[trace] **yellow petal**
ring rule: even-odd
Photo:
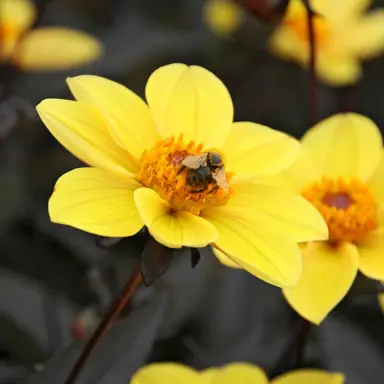
[[[349,19],[358,16],[371,4],[372,0],[357,0],[351,1],[347,0],[343,0],[336,2],[333,0],[311,0],[311,7],[317,12],[333,23],[335,20],[340,21],[340,19]],[[306,13],[305,4],[300,0],[290,0],[285,16],[285,19],[292,20],[305,17]]]
[[[339,373],[328,372],[316,369],[302,369],[284,374],[271,381],[271,384],[344,384],[344,376]]]
[[[165,137],[182,134],[186,140],[192,140],[198,143],[203,143],[204,148],[220,147],[227,137],[233,120],[233,107],[230,95],[224,84],[213,74],[204,68],[196,66],[188,66],[181,64],[172,64],[157,69],[149,78],[146,88],[146,97],[153,117],[158,128]]]
[[[37,110],[41,119],[52,134],[62,145],[77,157],[89,165],[109,171],[124,177],[131,177],[137,170],[137,166],[130,156],[115,143],[110,136],[107,128],[100,114],[91,106],[74,101],[54,99],[46,99],[37,106]]]
[[[367,8],[368,8],[372,1],[373,0],[352,0],[354,1],[346,0],[335,1],[333,0],[312,0],[311,4],[316,11],[327,17],[327,19],[336,20],[350,18],[353,16],[357,16]]]
[[[381,205],[379,208],[378,219],[379,227],[384,227],[384,205]]]
[[[208,369],[202,372],[202,376],[211,384],[268,384],[268,380],[263,370],[256,366],[250,364],[244,363],[233,363],[221,368],[214,368]]]
[[[9,27],[21,33],[29,28],[33,23],[35,19],[36,15],[36,10],[34,4],[32,0],[1,0],[0,4],[1,26]]]
[[[271,175],[266,175],[256,179],[255,182],[265,185],[268,185],[285,189],[291,191],[296,191],[298,186],[294,184],[294,182],[287,171],[288,170],[284,170],[284,171]]]
[[[237,185],[233,196],[227,206],[232,208],[241,210],[248,220],[253,220],[271,232],[279,232],[283,235],[288,236],[296,242],[302,242],[328,239],[328,227],[322,216],[315,207],[302,197],[295,193],[272,186],[253,183]]]
[[[283,171],[281,176],[279,176],[284,186],[289,186],[288,180],[293,187],[291,189],[301,192],[303,188],[312,182],[321,178],[321,173],[319,169],[315,165],[312,157],[309,151],[305,147],[301,146],[299,155],[293,163],[287,170]]]
[[[384,293],[380,293],[378,296],[379,305],[381,309],[381,310],[383,313],[384,315]]]
[[[128,89],[122,85],[108,79],[97,76],[89,75],[83,75],[68,79],[68,84],[73,94],[77,100],[94,105],[102,114],[107,123],[111,133],[116,142],[134,156],[138,163],[142,154],[147,148],[151,148],[160,138],[159,133],[153,123],[147,106],[143,100]]]
[[[228,171],[235,173],[234,182],[254,179],[263,175],[276,173],[285,168],[289,167],[299,154],[299,145],[298,141],[281,132],[272,129],[262,125],[248,122],[234,123],[227,139],[222,148],[222,150],[225,155],[225,164]]]
[[[302,140],[302,144],[310,153],[316,166],[318,165],[325,175],[336,177],[340,176],[345,177],[358,177],[363,180],[367,180],[378,165],[382,155],[382,140],[380,132],[378,128],[373,121],[364,116],[352,113],[334,115],[322,121],[309,130]]]
[[[236,269],[244,269],[244,267],[236,262],[237,258],[227,253],[225,253],[220,247],[220,251],[217,244],[213,244],[212,248],[214,255],[218,258],[220,262],[229,267]],[[256,277],[272,285],[281,286],[281,284],[275,280],[271,279],[270,277],[249,265],[247,267],[247,271]],[[299,243],[299,248],[301,245]]]
[[[220,250],[226,254],[236,263],[252,274],[268,282],[278,286],[293,286],[297,281],[301,272],[301,257],[299,249],[294,239],[289,239],[289,234],[282,234],[280,230],[268,225],[264,225],[264,222],[259,220],[261,217],[250,214],[248,209],[229,205],[208,210],[203,212],[203,216],[213,224],[217,229],[219,233],[219,237],[215,242]]]
[[[24,36],[17,47],[13,60],[17,66],[26,71],[53,71],[70,69],[84,65],[100,58],[103,52],[102,44],[95,38],[88,34],[67,28],[51,27],[41,27],[31,31]]]
[[[244,19],[244,13],[241,7],[231,0],[211,0],[207,1],[203,11],[204,21],[208,28],[212,30],[216,35],[223,37],[227,36],[233,33],[241,24]]]
[[[132,378],[130,384],[181,384],[179,383],[188,384],[205,384],[201,378],[199,373],[189,367],[174,363],[154,363],[156,364],[151,364],[142,368],[135,373]]]
[[[349,40],[349,36],[344,38],[338,30],[334,32],[331,43],[318,49],[316,60],[316,68],[319,79],[323,82],[333,86],[342,86],[355,83],[362,77],[362,69],[357,56],[346,45],[345,40]],[[309,42],[299,37],[291,25],[297,23],[294,17],[293,20],[288,22],[277,29],[272,36],[269,42],[269,48],[272,54],[287,60],[293,61],[298,63],[305,68],[308,68],[309,60]],[[300,18],[307,17],[304,13]],[[303,6],[300,3],[300,10]]]
[[[360,58],[365,59],[371,58],[378,55],[384,51],[384,30],[383,26],[384,22],[384,10],[377,10],[379,11],[372,12],[364,16],[357,18],[350,22],[350,24],[345,27],[344,35],[340,37],[345,37],[339,43],[339,47]]]
[[[124,237],[134,235],[141,229],[143,225],[133,200],[133,192],[141,186],[131,178],[123,181],[100,169],[92,168],[79,168],[64,174],[57,182],[53,193],[49,201],[49,212],[51,220],[56,223],[68,225],[97,235],[111,237]]]
[[[213,248],[212,250],[214,254],[221,263],[226,266],[232,268],[237,269],[241,269],[242,267],[238,264],[236,263],[222,252],[217,249]]]
[[[183,246],[198,247],[203,247],[216,240],[218,236],[216,228],[206,220],[189,212],[183,211],[173,211],[167,201],[160,198],[156,192],[148,188],[140,188],[134,193],[134,198],[141,217],[144,223],[153,237],[159,242],[171,248],[179,248]]]
[[[380,280],[384,280],[384,229],[380,229],[380,230],[373,232],[368,235],[358,244],[358,248],[360,256],[359,261],[359,268],[361,272],[370,278]]]
[[[384,205],[384,155],[383,153],[380,163],[367,182],[367,183],[371,189],[375,197],[380,204]]]
[[[269,51],[273,54],[284,59],[295,61],[303,63],[308,61],[308,48],[306,43],[297,37],[296,33],[288,26],[282,25],[278,27],[271,37],[268,44]],[[292,0],[290,1],[292,4]]]
[[[356,83],[363,76],[363,71],[360,63],[356,56],[350,53],[345,54],[340,46],[340,54],[336,55],[331,55],[324,53],[318,55],[317,67],[316,68],[318,77],[325,83],[331,86],[344,86]]]
[[[345,243],[335,247],[329,246],[325,243],[313,243],[307,247],[303,253],[303,270],[300,278],[298,282],[294,287],[282,290],[290,305],[303,317],[315,324],[319,324],[327,315],[343,298],[347,293],[355,278],[358,266],[358,253],[356,247],[351,244]]]

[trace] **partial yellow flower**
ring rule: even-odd
[[[146,86],[147,104],[124,86],[104,78],[86,75],[68,79],[68,83],[77,101],[47,99],[37,106],[37,110],[45,125],[61,144],[92,168],[76,169],[59,178],[49,204],[51,221],[72,226],[101,236],[122,237],[134,235],[145,225],[157,241],[171,248],[213,246],[251,273],[278,286],[290,286],[297,282],[301,272],[301,257],[297,242],[327,238],[327,227],[321,216],[313,206],[297,194],[254,182],[260,176],[278,172],[289,166],[298,155],[299,143],[286,135],[261,125],[248,122],[233,123],[233,107],[230,95],[222,82],[210,72],[201,67],[172,64],[160,68],[151,75]],[[184,164],[192,155],[204,160],[196,171]],[[221,166],[214,166],[209,155],[224,162]],[[212,174],[221,171],[222,183],[218,184]]]
[[[293,308],[302,316],[314,323],[319,324],[347,293],[353,283],[358,270],[371,279],[384,280],[384,230],[383,226],[384,188],[384,157],[381,134],[378,128],[369,118],[353,113],[335,115],[324,120],[309,130],[302,140],[302,153],[298,160],[284,174],[285,178],[289,177],[296,190],[316,207],[326,220],[329,230],[329,241],[309,243],[303,250],[303,272],[297,284],[292,288],[283,290],[285,297]]]
[[[200,373],[192,368],[180,364],[172,363],[156,363],[143,367],[134,374],[129,384],[181,384],[179,383],[188,384],[209,384],[204,380],[202,379]]]
[[[380,308],[384,315],[384,293],[380,293],[378,296],[378,300]]]
[[[41,27],[29,31],[35,21],[36,15],[35,6],[31,0],[0,0],[0,34],[1,40],[0,61],[12,61],[13,64],[26,71],[37,71],[60,70],[67,69],[83,65],[97,59],[101,56],[103,49],[101,44],[97,39],[86,33],[67,28],[55,27]]]
[[[215,34],[221,37],[227,36],[233,33],[241,24],[244,18],[244,12],[242,8],[232,0],[208,0],[205,4],[203,10],[203,17],[204,21],[208,28],[212,30]]]
[[[321,370],[303,369],[290,372],[269,381],[263,370],[256,366],[246,363],[233,363],[221,368],[213,368],[200,372],[188,367],[179,364],[169,363],[155,363],[140,369],[132,378],[131,384],[235,384],[316,384],[343,384],[344,380],[344,376],[339,373],[334,373]]]
[[[295,371],[284,374],[271,381],[271,384],[344,384],[344,375],[340,373],[327,372],[327,371],[315,369],[301,369]]]
[[[214,254],[220,262],[221,263],[226,266],[232,268],[237,269],[241,269],[241,266],[233,261],[222,252],[216,249],[212,249]]]
[[[317,54],[317,70],[319,77],[322,81],[331,85],[342,86],[354,83],[361,77],[362,73],[361,61],[378,55],[384,52],[384,10],[379,10],[365,14],[366,8],[371,4],[370,0],[337,1],[331,0],[312,0],[311,5],[318,14],[314,19]],[[291,0],[284,18],[272,37],[270,43],[270,48],[273,53],[283,58],[297,62],[306,68],[309,61],[309,36],[307,22],[307,13],[301,0]]]

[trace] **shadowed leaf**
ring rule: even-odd
[[[157,294],[152,295],[147,303],[134,309],[129,315],[127,319],[114,324],[99,344],[84,367],[76,383],[81,384],[126,384],[133,373],[144,363],[154,341],[163,317],[164,310],[167,300],[167,292],[163,290]],[[48,363],[43,371],[35,374],[28,380],[26,384],[42,384],[63,383],[82,349],[81,345],[72,345],[59,354]]]
[[[103,237],[99,237],[96,242],[97,246],[103,249],[107,249],[112,247],[119,243],[122,239],[123,238],[117,238]]]
[[[146,286],[152,285],[168,268],[173,258],[174,250],[170,248],[166,247],[158,242],[152,238],[149,238],[141,256],[141,271],[144,282]]]
[[[198,248],[190,248],[191,256],[191,264],[192,268],[195,268],[199,262],[201,257],[201,256],[200,252]]]
[[[324,323],[319,330],[323,344],[325,355],[326,364],[328,368],[345,373],[347,384],[382,383],[384,375],[384,351],[365,331],[344,318],[333,315],[328,319]]]

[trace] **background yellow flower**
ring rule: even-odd
[[[244,18],[245,14],[244,10],[233,0],[208,0],[205,5],[203,12],[203,17],[206,24],[213,32],[219,36],[225,37],[232,34],[241,24]]]
[[[77,101],[59,100],[45,100],[37,108],[41,118],[54,136],[75,155],[94,168],[75,169],[59,179],[48,205],[51,221],[72,226],[102,236],[121,237],[134,235],[145,225],[157,241],[171,248],[214,246],[251,273],[278,286],[291,286],[298,280],[301,270],[301,259],[297,242],[327,239],[327,228],[320,214],[299,195],[271,186],[253,183],[261,175],[275,173],[289,166],[296,157],[298,143],[288,136],[264,126],[247,122],[233,123],[233,107],[229,93],[221,81],[208,71],[200,67],[172,64],[159,69],[149,78],[146,89],[147,105],[137,96],[124,87],[109,80],[93,76],[80,76],[67,81]],[[211,148],[224,159],[228,187],[221,187],[212,179],[202,187],[189,184],[190,171],[195,178],[195,171],[183,165],[184,159],[205,153]]]
[[[361,61],[380,55],[384,50],[384,11],[378,10],[366,13],[371,1],[367,0],[345,1],[336,2],[332,0],[312,0],[310,4],[317,14],[314,18],[314,25],[316,41],[316,65],[319,78],[328,85],[341,86],[355,83],[362,75]],[[302,0],[290,0],[284,17],[277,27],[270,40],[269,44],[270,50],[273,54],[288,60],[297,62],[304,67],[308,67],[309,59],[309,39],[307,13]],[[244,11],[235,0],[209,0],[204,9],[204,19],[208,27],[219,36],[225,36],[233,33],[241,24],[244,18]]]
[[[200,372],[194,370],[188,367],[182,365],[170,363],[157,363],[141,368],[134,376],[131,381],[131,384],[174,384],[178,383],[193,384],[271,384],[341,384],[345,381],[343,375],[338,373],[332,373],[320,370],[303,369],[290,372],[269,381],[265,373],[259,367],[244,363],[236,363],[230,364],[221,368],[213,368]]]
[[[366,0],[342,1],[336,2],[332,0],[312,0],[311,5],[318,14],[314,19],[317,59],[317,71],[320,79],[329,85],[341,86],[354,83],[359,80],[362,74],[361,61],[381,54],[384,50],[384,11],[380,10],[364,13],[372,1]],[[307,24],[307,13],[301,0],[291,0],[284,18],[272,37],[270,43],[271,52],[286,59],[296,61],[304,66],[308,66],[309,56],[309,36]]]
[[[303,272],[297,285],[291,289],[284,289],[284,294],[291,306],[301,315],[316,324],[320,323],[347,293],[353,282],[358,270],[370,278],[380,280],[384,279],[384,258],[382,257],[384,244],[382,216],[384,197],[383,152],[381,135],[376,125],[368,118],[357,114],[348,113],[336,115],[324,120],[308,131],[302,139],[302,155],[284,176],[292,181],[294,188],[315,205],[327,221],[330,234],[330,241],[310,243],[307,247],[303,247]]]
[[[86,33],[67,28],[59,27],[39,27],[32,30],[28,30],[33,26],[36,16],[35,6],[31,0],[0,0],[0,13],[1,17],[0,24],[1,49],[0,56],[1,61],[11,60],[14,65],[26,71],[43,71],[68,69],[86,64],[97,59],[102,55],[103,49],[102,45],[97,39]]]

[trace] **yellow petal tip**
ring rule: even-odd
[[[18,46],[13,58],[13,63],[25,71],[41,71],[64,70],[73,68],[87,64],[100,58],[103,54],[104,48],[101,42],[96,38],[86,33],[68,28],[56,27],[39,27],[27,33]]]

